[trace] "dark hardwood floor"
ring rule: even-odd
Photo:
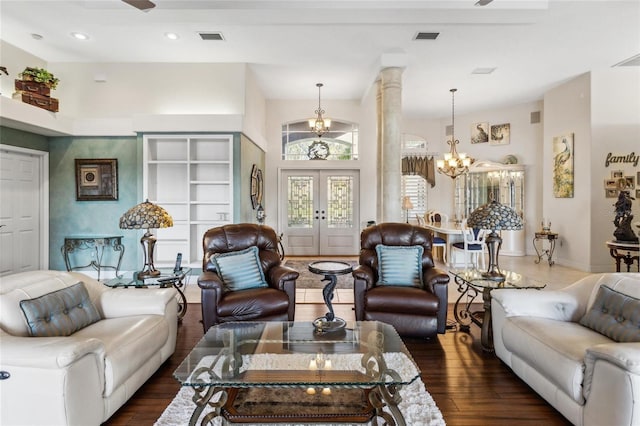
[[[439,407],[448,425],[571,425],[568,421],[534,392],[493,354],[482,352],[479,340],[479,330],[475,325],[469,333],[452,330],[429,341],[414,339],[405,339],[405,343],[421,370],[423,381]],[[122,425],[137,426],[152,425],[179,390],[179,384],[171,374],[203,335],[202,327],[199,321],[201,317],[199,304],[190,304],[186,316],[179,326],[176,352],[137,392],[130,400],[104,424],[111,426]],[[322,305],[304,304],[297,307],[296,320],[308,320],[324,314],[326,307]],[[351,305],[334,305],[337,315],[347,318]]]

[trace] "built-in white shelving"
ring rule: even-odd
[[[174,220],[174,227],[156,230],[157,241],[155,259],[156,265],[172,265],[178,252],[183,254],[183,263],[197,267],[202,264],[202,238],[207,229],[233,222],[233,135],[153,135],[149,134],[144,136],[143,158],[143,186],[145,197],[166,209]]]

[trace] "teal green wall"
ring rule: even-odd
[[[0,143],[3,144],[36,150],[48,152],[49,146],[48,137],[6,127],[0,125]]]
[[[119,219],[122,214],[141,201],[141,168],[142,160],[137,137],[51,137],[49,146],[50,158],[50,269],[66,269],[60,252],[66,235],[95,235],[99,234],[122,235],[125,251],[121,270],[136,270],[142,256],[138,254],[139,237],[138,231],[124,230],[119,229]],[[118,174],[118,201],[76,201],[75,159],[100,159],[117,158]]]

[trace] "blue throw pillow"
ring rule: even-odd
[[[422,259],[424,248],[421,246],[387,246],[379,244],[376,249],[378,260],[379,279],[377,285],[409,286],[422,287]]]
[[[37,298],[20,301],[20,306],[28,323],[30,336],[37,337],[68,336],[85,327],[100,320],[101,316],[91,301],[88,293],[83,283],[80,282],[71,286],[44,295]]]
[[[581,324],[610,338],[618,342],[640,342],[640,300],[616,291],[603,284],[599,289],[594,302],[591,308],[580,320]]]
[[[257,247],[253,246],[244,250],[218,254],[213,257],[213,262],[219,275],[227,289],[232,291],[243,290],[254,288],[268,287],[260,262]]]

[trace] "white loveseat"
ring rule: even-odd
[[[175,350],[177,326],[177,305],[174,288],[124,289],[112,289],[83,274],[57,271],[34,271],[0,277],[0,395],[0,422],[3,426],[24,425],[98,425],[106,420],[134,394],[137,390]],[[98,320],[66,337],[30,337],[30,326],[20,305],[21,300],[38,298],[72,286],[82,282],[99,315]]]
[[[559,291],[499,289],[492,291],[492,311],[494,343],[496,355],[533,389],[576,426],[640,425],[640,342],[621,343],[603,334],[619,333],[614,338],[624,340],[620,335],[631,332],[637,340],[640,311],[636,299],[640,298],[640,273],[608,273],[590,275]],[[592,323],[583,326],[580,322],[587,312]],[[610,315],[623,308],[623,313]]]

